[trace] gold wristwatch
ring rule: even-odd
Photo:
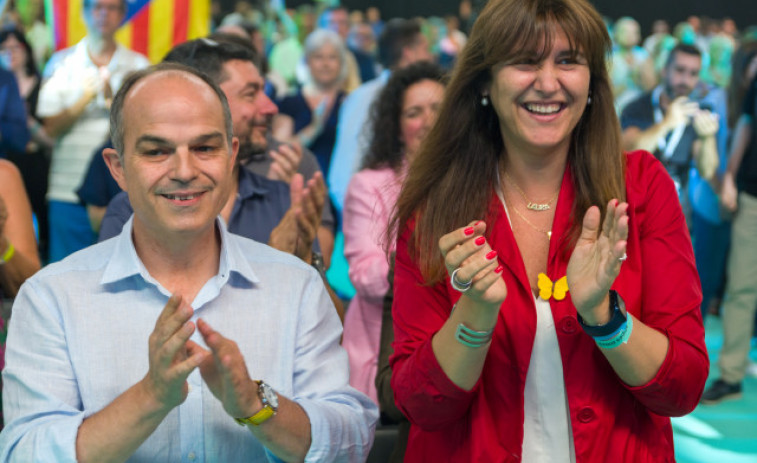
[[[258,395],[263,405],[263,408],[253,415],[246,418],[235,418],[236,422],[243,426],[250,424],[257,426],[263,423],[275,415],[276,415],[278,408],[278,396],[273,388],[262,380],[257,380],[258,386]]]

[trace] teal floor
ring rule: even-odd
[[[700,405],[690,414],[684,417],[672,419],[677,463],[757,463],[757,377],[747,377],[743,385],[743,398],[722,402],[716,405]],[[711,362],[711,368],[708,383],[718,377],[717,361],[722,341],[722,332],[719,317],[708,316],[705,327],[707,346]],[[757,362],[757,345],[752,344],[751,359]]]

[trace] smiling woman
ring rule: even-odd
[[[695,407],[709,370],[699,309],[701,294],[686,226],[672,182],[660,164],[647,152],[623,153],[605,60],[611,43],[601,17],[586,0],[491,0],[481,13],[460,56],[435,124],[412,161],[388,233],[397,238],[394,289],[394,355],[390,358],[395,401],[412,425],[405,458],[409,461],[518,461],[540,462],[673,461],[671,416],[685,414]]]

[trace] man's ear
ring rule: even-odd
[[[112,148],[105,148],[102,153],[102,155],[109,170],[112,176],[122,190],[127,191],[127,185],[125,180],[123,163],[116,150]]]
[[[240,145],[239,139],[236,137],[232,137],[232,141],[230,149],[231,149],[231,155],[232,166],[233,168],[236,164],[237,159]]]

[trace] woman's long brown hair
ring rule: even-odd
[[[497,117],[491,106],[480,105],[482,92],[491,80],[491,69],[495,64],[508,63],[533,53],[535,44],[547,44],[541,54],[546,57],[555,34],[563,30],[570,42],[571,48],[582,53],[588,62],[591,77],[590,94],[592,99],[574,130],[568,160],[576,192],[572,213],[574,218],[568,241],[573,246],[580,232],[581,219],[589,207],[597,204],[604,215],[607,203],[614,198],[625,199],[625,164],[621,144],[619,123],[615,111],[606,65],[606,56],[610,53],[611,44],[606,27],[597,11],[586,0],[491,0],[481,13],[473,28],[469,40],[456,65],[437,120],[411,166],[388,229],[388,239],[395,239],[412,217],[417,221],[408,246],[411,256],[416,259],[427,283],[437,282],[447,275],[437,244],[440,237],[474,220],[483,218],[492,222],[486,215],[497,181],[501,157],[506,155]]]

